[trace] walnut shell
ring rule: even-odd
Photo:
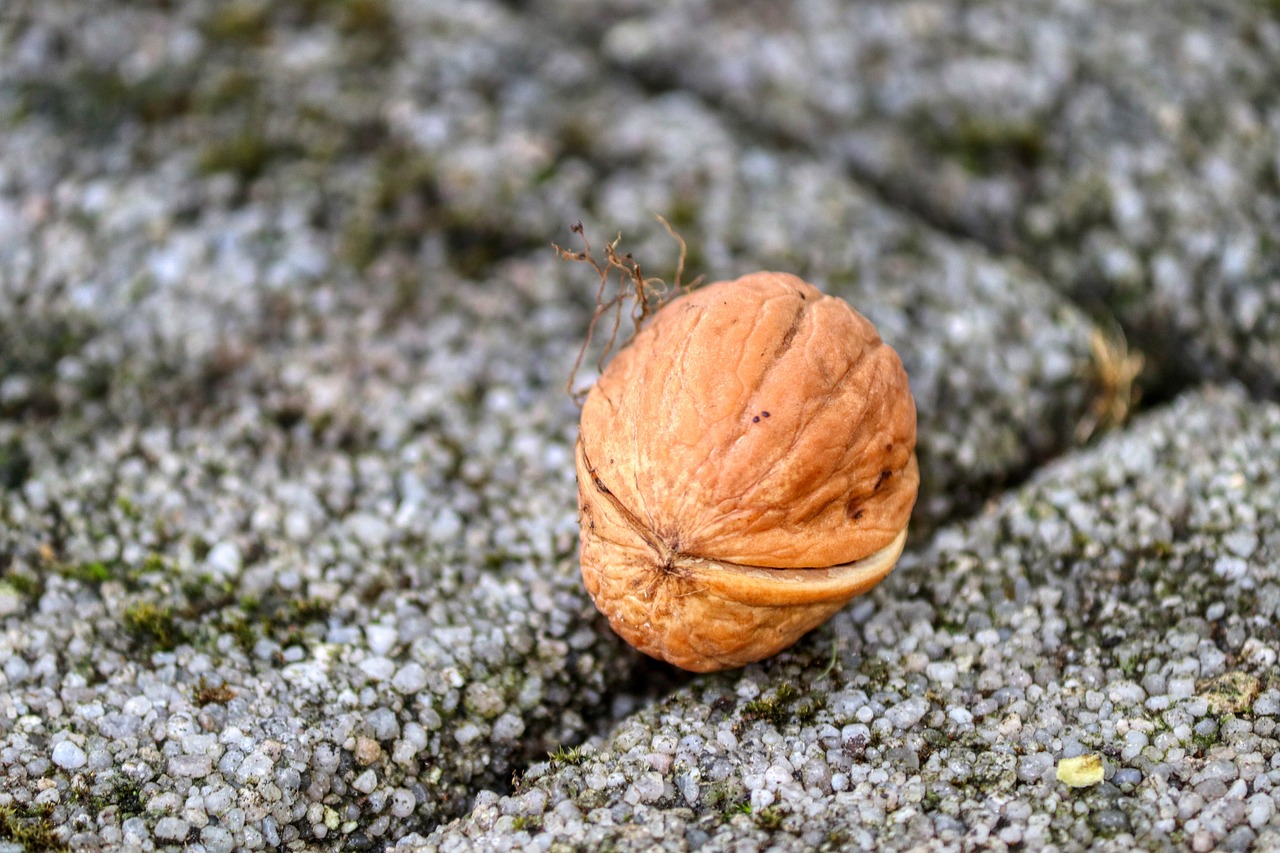
[[[587,589],[616,632],[641,651],[689,670],[710,671],[744,665],[784,649],[888,574],[901,552],[917,490],[915,407],[900,360],[864,317],[791,274],[761,272],[697,289],[666,304],[607,367],[584,401],[577,447],[582,572]]]

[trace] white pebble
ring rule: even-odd
[[[415,694],[425,689],[428,682],[427,674],[424,668],[418,663],[410,662],[401,667],[396,673],[392,680],[392,686],[402,694]]]
[[[928,703],[924,698],[916,696],[903,701],[886,709],[884,717],[898,729],[907,729],[917,724],[928,711]]]
[[[1221,577],[1229,581],[1234,581],[1242,578],[1248,573],[1248,562],[1238,557],[1223,555],[1214,562],[1213,571]]]
[[[371,652],[377,656],[386,656],[395,645],[397,638],[397,632],[394,627],[377,624],[367,626],[365,630],[367,642]]]
[[[215,576],[230,577],[237,575],[242,567],[242,557],[239,549],[234,542],[224,540],[215,544],[210,550],[205,561],[207,566]]]
[[[373,680],[382,681],[392,678],[396,670],[394,662],[385,657],[375,656],[366,659],[360,665],[360,669]]]
[[[647,772],[640,775],[632,784],[641,802],[649,803],[658,799],[663,795],[664,785],[662,776],[655,772]]]
[[[1260,829],[1269,824],[1276,811],[1275,801],[1265,793],[1257,793],[1246,800],[1247,820],[1254,829]]]
[[[453,736],[461,746],[466,746],[478,739],[482,734],[481,729],[473,723],[468,722],[459,727]]]
[[[953,685],[957,681],[958,675],[958,668],[956,663],[948,661],[930,662],[925,669],[926,675],[929,679],[944,685]]]
[[[351,784],[354,789],[368,795],[373,792],[377,785],[377,777],[374,771],[370,769],[359,775]]]
[[[87,754],[78,746],[67,739],[58,743],[53,749],[52,758],[53,763],[64,770],[75,770],[84,766],[87,762]]]
[[[169,816],[162,818],[157,822],[154,832],[156,838],[165,841],[181,841],[185,839],[190,829],[189,822],[176,817]]]

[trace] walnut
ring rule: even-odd
[[[584,401],[577,449],[582,572],[587,589],[616,632],[641,651],[688,670],[711,671],[744,665],[784,649],[886,576],[901,553],[918,486],[915,409],[901,361],[864,317],[791,274],[762,272],[696,289],[665,304],[608,365]]]

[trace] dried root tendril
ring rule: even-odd
[[[609,336],[596,362],[597,371],[601,372],[615,348],[625,347],[647,319],[670,298],[671,291],[688,292],[701,283],[701,276],[688,285],[682,285],[687,249],[686,243],[662,216],[654,216],[680,247],[673,285],[669,287],[661,278],[644,276],[640,266],[631,253],[619,254],[620,235],[605,245],[603,260],[597,260],[580,221],[569,229],[582,240],[584,248],[579,251],[565,249],[553,243],[553,248],[561,260],[587,263],[597,274],[599,279],[594,308],[586,335],[566,384],[566,390],[580,407],[590,388],[575,388],[578,373],[595,336],[598,323],[608,314],[612,321]],[[633,330],[619,345],[618,336],[623,323],[624,309],[631,320]],[[611,288],[611,280],[616,271],[617,283]]]
[[[1076,443],[1084,443],[1096,434],[1121,426],[1128,420],[1140,397],[1140,388],[1137,382],[1143,370],[1145,359],[1141,352],[1130,349],[1121,328],[1116,323],[1110,333],[1095,329],[1090,339],[1091,363],[1090,379],[1094,387],[1094,394],[1089,410],[1077,425],[1074,436]]]

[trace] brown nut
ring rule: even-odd
[[[862,315],[791,274],[761,272],[699,289],[667,303],[609,364],[584,401],[577,447],[582,572],[587,589],[616,632],[639,650],[689,670],[711,671],[744,665],[784,649],[889,574],[902,549],[918,485],[915,408],[899,358]]]

